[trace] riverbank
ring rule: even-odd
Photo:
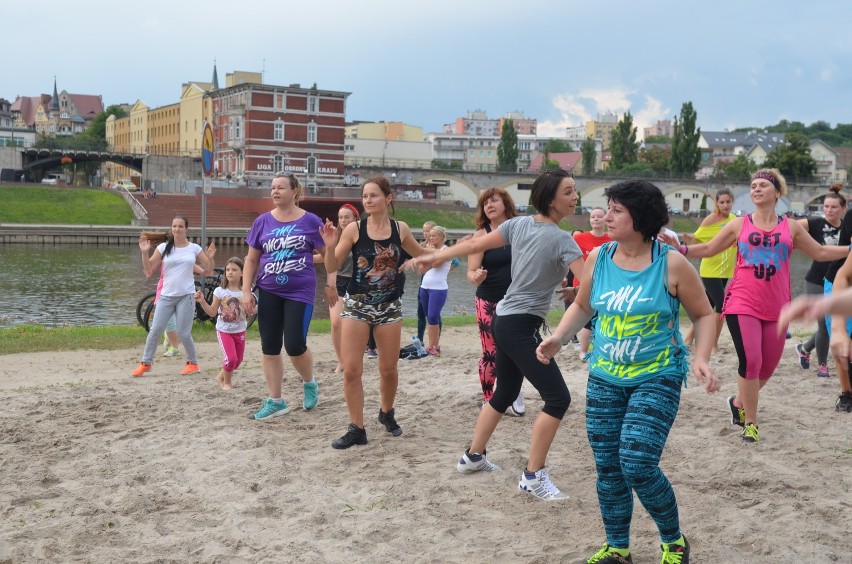
[[[143,346],[109,351],[79,350],[0,356],[0,424],[4,430],[0,442],[0,562],[57,561],[132,562],[169,561],[251,562],[308,559],[320,562],[444,562],[487,558],[504,562],[582,562],[605,541],[596,498],[593,460],[584,433],[585,368],[570,344],[557,358],[573,399],[547,461],[555,483],[572,497],[564,502],[544,503],[518,493],[517,480],[525,462],[532,425],[543,404],[527,383],[527,417],[502,420],[489,446],[489,458],[504,468],[500,473],[464,476],[454,466],[470,437],[482,397],[477,376],[479,340],[475,326],[444,328],[441,357],[400,362],[400,383],[396,409],[404,434],[394,439],[377,424],[378,380],[375,361],[365,360],[366,424],[370,444],[339,452],[329,442],[343,433],[348,419],[328,335],[309,335],[322,400],[316,411],[304,412],[300,384],[287,364],[284,394],[293,412],[265,423],[247,419],[265,395],[258,342],[252,339],[232,392],[220,392],[214,381],[221,358],[217,343],[199,343],[200,376],[178,377],[183,360],[158,358],[149,377],[129,378]],[[736,356],[726,330],[711,364],[722,379],[722,393],[708,396],[691,378],[661,464],[677,490],[683,531],[689,536],[695,562],[832,562],[848,560],[849,468],[852,463],[852,415],[833,411],[837,383],[799,368],[789,339],[778,371],[761,396],[761,444],[744,445],[731,424],[724,398],[736,390]],[[659,543],[654,524],[636,502],[631,546],[636,564],[659,560]]]

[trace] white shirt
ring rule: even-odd
[[[173,247],[171,252],[162,259],[163,265],[164,281],[161,295],[170,296],[182,296],[188,294],[194,294],[196,290],[194,282],[193,269],[198,255],[202,250],[200,246],[191,242],[183,248]],[[166,243],[162,243],[156,248],[162,256],[164,252]]]

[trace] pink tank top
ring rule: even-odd
[[[733,278],[727,289],[722,314],[744,314],[768,321],[777,320],[782,306],[791,300],[791,289],[789,263],[790,256],[794,248],[787,217],[781,217],[778,224],[772,231],[764,231],[753,225],[750,214],[744,217],[743,225],[738,238],[736,264]]]

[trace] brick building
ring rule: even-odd
[[[205,98],[210,100],[215,143],[214,171],[218,177],[229,177],[244,181],[250,186],[268,184],[276,171],[290,171],[298,174],[309,191],[326,186],[339,186],[343,184],[344,164],[345,111],[348,92],[321,90],[315,87],[303,89],[300,85],[280,86],[242,82],[205,93]]]

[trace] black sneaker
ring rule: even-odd
[[[745,427],[745,417],[744,408],[735,406],[734,401],[735,396],[730,396],[727,398],[727,402],[732,418],[732,424],[737,425],[741,427]]]
[[[331,446],[336,449],[346,449],[354,445],[364,445],[368,443],[365,429],[357,427],[354,423],[349,425],[348,429],[345,435],[340,438],[333,441]]]
[[[843,412],[852,413],[852,392],[842,392],[838,398],[836,404],[836,411]]]
[[[378,417],[378,421],[385,426],[386,430],[394,436],[399,436],[402,434],[402,430],[395,420],[395,410],[393,409],[386,413],[380,409]]]

